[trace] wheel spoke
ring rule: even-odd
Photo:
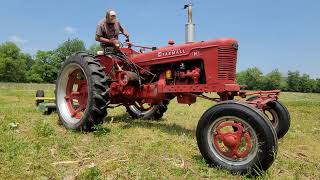
[[[140,100],[138,103],[141,110],[144,110],[143,104]]]
[[[145,103],[142,101],[136,101],[135,100],[134,105],[138,110],[143,112],[146,111],[150,110],[152,107],[152,105]],[[146,106],[148,107],[145,107]]]
[[[82,96],[84,95],[80,92],[72,92],[71,95],[71,99],[74,99],[79,100],[81,97]]]
[[[68,80],[66,90],[66,95],[64,98],[67,102],[69,110],[71,117],[75,117],[78,119],[82,117],[78,114],[86,108],[88,95],[87,81],[83,75],[81,69],[76,69],[68,75]],[[74,105],[74,102],[77,102],[78,105]]]
[[[218,151],[225,156],[231,159],[235,160],[246,157],[250,152],[252,149],[252,142],[251,137],[248,131],[248,127],[244,127],[241,123],[239,123],[232,121],[226,121],[228,122],[223,122],[219,125],[217,127],[213,132],[214,140],[213,144],[214,144]],[[223,129],[225,129],[229,127],[232,127],[234,131],[230,130],[232,131],[223,132]],[[242,149],[241,144],[243,138],[245,140],[244,149]],[[218,142],[221,141],[220,143]]]
[[[78,100],[82,97],[80,96],[83,96],[83,93],[79,92],[71,92],[70,94],[65,96],[65,99],[68,100],[75,100],[73,99]]]
[[[71,112],[71,116],[74,117],[80,112],[84,110],[86,107],[87,106],[79,106],[72,114]]]

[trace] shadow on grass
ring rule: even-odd
[[[268,172],[264,171],[256,170],[249,169],[248,172],[244,173],[236,172],[232,172],[222,167],[213,165],[214,164],[208,164],[204,158],[199,154],[198,155],[194,155],[193,154],[192,159],[199,167],[203,168],[202,171],[208,171],[212,168],[214,172],[217,173],[221,174],[221,176],[226,176],[230,175],[236,177],[242,176],[242,179],[268,179]]]
[[[169,134],[174,135],[185,135],[194,137],[195,135],[195,130],[193,130],[187,129],[179,125],[175,124],[166,124],[164,123],[164,119],[158,120],[151,120],[137,119],[133,119],[127,114],[122,114],[117,116],[107,117],[104,122],[110,122],[114,123],[121,122],[128,123],[122,126],[123,129],[134,128],[138,127],[150,129],[158,129]]]
[[[57,125],[61,127],[66,129],[68,131],[75,133],[81,134],[92,133],[97,136],[102,136],[106,134],[111,132],[111,130],[107,128],[103,127],[103,124],[98,124],[93,126],[91,130],[88,131],[76,130],[69,129],[65,127],[59,118],[58,117],[57,124]]]
[[[123,129],[136,128],[136,127],[150,129],[157,129],[172,135],[184,135],[192,137],[196,136],[195,135],[195,130],[193,130],[187,129],[179,125],[175,124],[165,124],[164,121],[166,119],[154,120],[132,119],[130,115],[126,114],[120,114],[122,115],[111,116],[107,116],[104,121],[106,123],[117,123],[121,122],[126,123],[126,124],[122,126]],[[89,133],[92,133],[98,136],[101,136],[106,134],[110,132],[110,129],[106,128],[101,125],[95,125],[91,131]],[[88,133],[87,131],[82,131],[70,130],[76,133]],[[58,119],[58,124],[62,127],[63,127],[62,123]]]

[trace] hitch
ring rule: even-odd
[[[259,96],[264,95],[276,95],[276,96],[280,94],[281,91],[280,90],[276,90],[260,91],[255,91],[251,92],[240,90],[238,94],[238,96],[243,97],[241,98],[246,98],[247,96],[256,95],[261,95]]]
[[[278,95],[279,95],[281,91],[279,90],[271,90],[267,91],[257,91],[251,92],[243,91],[239,91],[239,96],[243,98],[247,98],[245,97],[250,96],[245,102],[256,107],[257,108],[261,110],[263,110],[265,109],[267,104],[278,100]]]

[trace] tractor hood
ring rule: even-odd
[[[196,52],[200,52],[205,49],[222,46],[232,46],[236,48],[238,48],[238,43],[235,39],[229,38],[223,38],[225,39],[221,39],[205,41],[175,45],[170,45],[159,48],[156,50],[144,53],[138,54],[136,54],[130,59],[134,62],[143,65],[146,63],[150,63],[152,64],[156,63],[161,64],[159,60],[171,58],[178,58],[176,57],[182,58],[185,56],[189,56],[191,52],[196,51]]]

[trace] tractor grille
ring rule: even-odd
[[[235,80],[236,68],[237,54],[237,50],[233,47],[219,47],[218,50],[218,80],[230,80],[234,81]]]

